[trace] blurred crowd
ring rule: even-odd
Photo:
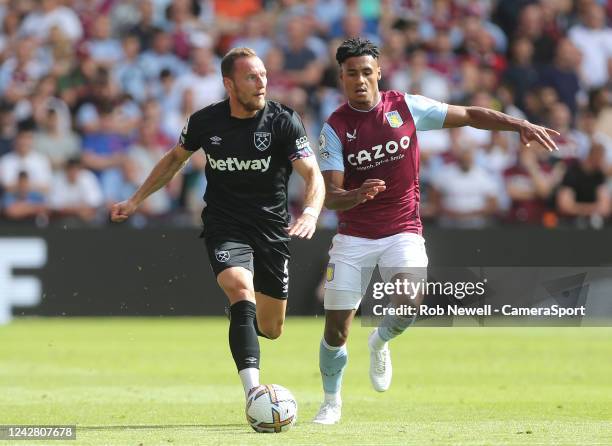
[[[599,228],[610,223],[612,180],[612,27],[612,0],[59,0],[0,0],[0,220],[22,223],[88,225],[107,225],[110,204],[129,197],[164,153],[175,144],[189,114],[225,97],[219,66],[220,57],[232,46],[251,46],[265,62],[268,73],[268,98],[283,102],[300,113],[315,147],[323,121],[345,100],[339,86],[335,50],[343,39],[359,35],[381,45],[382,89],[396,89],[450,103],[488,107],[558,130],[562,136],[554,138],[560,150],[552,155],[534,143],[525,149],[516,134],[467,128],[420,132],[422,216],[429,223],[449,227],[476,228],[494,224],[566,225]],[[179,176],[147,200],[130,224],[140,226],[162,224],[197,225],[203,203],[205,158],[198,152]],[[295,178],[290,184],[290,208],[295,215],[302,208],[303,185]],[[319,221],[323,227],[335,227],[336,216],[326,210]]]

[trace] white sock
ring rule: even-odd
[[[380,337],[379,330],[379,328],[377,328],[374,333],[369,339],[369,344],[371,349],[374,350],[381,350],[385,347],[386,341]]]
[[[343,405],[342,404],[340,392],[336,392],[338,393],[324,393],[324,402],[339,406]]]
[[[246,368],[238,372],[244,388],[245,395],[249,396],[248,393],[251,388],[259,386],[259,369],[255,368]]]

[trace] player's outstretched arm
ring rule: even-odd
[[[344,172],[340,171],[329,170],[323,172],[323,176],[325,183],[326,192],[325,199],[325,206],[331,210],[347,210],[367,201],[374,199],[376,195],[386,189],[385,182],[379,179],[367,179],[359,188],[351,190],[343,190]]]
[[[111,220],[114,222],[122,222],[126,220],[148,196],[166,185],[184,165],[193,153],[178,145],[166,153],[154,167],[145,181],[136,191],[131,198],[125,201],[114,204],[111,209]]]
[[[293,167],[304,180],[306,189],[304,203],[304,211],[301,216],[292,223],[289,228],[289,235],[309,239],[312,237],[316,229],[316,224],[318,216],[323,205],[325,194],[325,188],[322,176],[314,156],[310,156],[293,161]]]
[[[529,147],[530,142],[534,141],[538,143],[548,150],[553,151],[558,149],[552,138],[553,135],[560,135],[560,133],[552,129],[530,123],[529,121],[518,119],[506,114],[493,110],[481,107],[466,107],[454,105],[449,105],[444,124],[444,128],[449,128],[465,126],[470,126],[481,129],[488,130],[516,131],[520,134],[521,142]]]

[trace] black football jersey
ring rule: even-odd
[[[289,222],[287,186],[292,169],[291,162],[313,154],[301,119],[295,111],[277,102],[267,100],[265,107],[252,118],[240,119],[231,116],[229,103],[227,99],[201,109],[190,116],[181,134],[179,144],[188,151],[204,150],[206,158],[205,175],[208,183],[204,198],[206,206],[202,214],[204,226],[203,236],[241,234],[247,231],[262,235],[270,241],[288,241],[286,229]]]

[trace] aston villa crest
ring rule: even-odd
[[[255,132],[254,135],[254,144],[257,149],[261,151],[264,151],[269,148],[269,147],[271,143],[271,133],[267,132]]]
[[[399,112],[394,110],[389,112],[385,113],[385,116],[389,124],[392,128],[399,128],[403,123],[403,121],[399,113]]]

